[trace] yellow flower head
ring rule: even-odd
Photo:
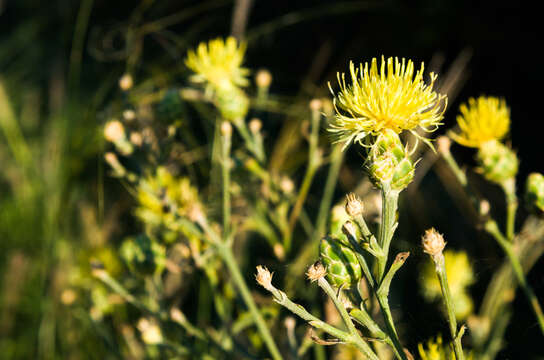
[[[228,90],[235,86],[246,86],[250,83],[247,77],[249,74],[249,70],[241,66],[246,48],[245,43],[238,44],[236,39],[232,37],[228,37],[224,42],[221,38],[211,40],[207,43],[200,43],[195,51],[189,49],[185,63],[188,67],[196,73],[192,79],[196,82],[207,82],[216,90]]]
[[[479,148],[483,144],[492,140],[500,140],[508,133],[510,124],[510,115],[509,110],[504,100],[493,97],[480,96],[478,99],[470,98],[468,104],[462,104],[460,107],[461,114],[457,116],[457,122],[460,129],[460,133],[450,132],[450,136],[458,143],[464,146]]]
[[[433,85],[437,76],[431,72],[431,82],[427,85],[423,80],[424,65],[422,64],[420,70],[415,72],[413,61],[395,58],[388,58],[386,62],[382,56],[379,70],[377,58],[373,58],[371,64],[365,63],[356,68],[353,62],[350,63],[351,84],[346,84],[345,74],[338,73],[338,80],[340,87],[339,93],[335,95],[334,102],[336,113],[335,119],[328,129],[337,136],[338,141],[349,143],[356,141],[360,143],[368,136],[375,136],[388,129],[392,130],[398,134],[405,130],[412,131],[419,127],[429,131],[434,131],[440,124],[446,104],[442,105],[442,100],[447,100],[446,96],[433,92]]]

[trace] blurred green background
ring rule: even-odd
[[[300,97],[328,96],[327,81],[335,81],[336,71],[345,71],[349,60],[364,61],[383,55],[405,57],[425,64],[442,75],[451,70],[450,102],[443,129],[453,126],[458,105],[469,97],[484,94],[504,97],[512,110],[512,143],[521,159],[520,179],[532,171],[544,171],[541,159],[541,134],[534,126],[541,118],[538,94],[544,75],[533,55],[539,34],[522,30],[532,11],[516,1],[402,1],[251,1],[246,25],[233,19],[235,1],[143,1],[0,0],[0,359],[84,359],[117,358],[106,330],[90,319],[86,305],[90,301],[81,293],[76,306],[70,306],[70,294],[63,291],[66,282],[79,281],[83,289],[91,287],[88,261],[90,257],[112,258],[120,237],[129,233],[134,224],[130,211],[133,200],[117,181],[108,177],[103,161],[104,145],[100,131],[111,110],[112,99],[119,98],[118,77],[129,71],[138,82],[153,76],[165,84],[183,83],[189,73],[182,62],[187,50],[201,41],[234,33],[244,33],[248,43],[246,66],[252,69],[267,68],[274,75],[271,92],[296,99]],[[434,173],[429,171],[419,186],[419,202],[408,202],[401,209],[400,248],[414,250],[391,306],[406,308],[403,321],[415,332],[404,335],[411,347],[439,331],[447,332],[443,319],[421,308],[422,299],[415,290],[418,259],[423,257],[417,246],[421,232],[432,225],[446,234],[449,246],[470,251],[480,286],[471,288],[475,299],[481,298],[486,284],[502,256],[495,244],[472,228]],[[514,319],[505,336],[510,345],[498,357],[506,359],[543,358],[536,323],[520,295],[514,303]],[[544,298],[543,264],[537,265],[528,278],[540,298]],[[352,150],[347,155],[346,166],[363,178],[360,154]],[[279,132],[282,124],[272,116],[264,121],[270,137]],[[472,152],[456,148],[456,157],[472,165]],[[349,178],[337,187],[337,198],[350,189]],[[501,199],[497,189],[485,189],[487,197]],[[325,174],[319,175],[312,189],[319,189],[324,182]],[[310,194],[309,206],[320,202]]]

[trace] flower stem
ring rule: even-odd
[[[257,307],[237,264],[231,249],[215,232],[208,224],[206,220],[201,220],[199,224],[207,235],[230,272],[233,282],[237,288],[239,293],[247,307],[271,355],[274,360],[279,360],[283,359],[262,316]]]
[[[363,353],[367,358],[372,359],[378,359],[378,358],[367,343],[362,339],[351,318],[344,306],[339,300],[334,289],[331,286],[324,277],[323,277],[318,280],[318,284],[327,294],[332,300],[334,304],[341,316],[350,334],[352,341]]]
[[[516,186],[515,177],[504,182],[501,186],[505,194],[507,209],[506,237],[509,241],[513,241],[515,234],[515,218],[518,205],[518,202],[516,194]]]
[[[382,250],[382,255],[377,258],[378,262],[378,272],[376,278],[377,283],[380,284],[384,275],[387,262],[390,244],[396,227],[396,214],[398,203],[399,192],[397,191],[386,189],[382,189],[382,218],[379,229],[378,236],[378,243]]]
[[[505,253],[510,262],[513,271],[520,286],[524,292],[531,307],[537,319],[541,331],[544,336],[544,314],[537,297],[531,287],[528,283],[519,259],[516,253],[515,254],[513,243],[508,241],[506,237],[501,233],[496,222],[492,220],[488,220],[485,225],[485,230],[494,237]]]
[[[447,279],[444,256],[441,252],[439,256],[433,257],[436,267],[435,267],[439,280],[445,305],[447,310],[449,327],[450,327],[450,332],[454,346],[454,350],[455,354],[457,360],[464,360],[464,354],[462,349],[461,338],[457,329],[457,324],[454,307]]]
[[[223,195],[223,223],[224,235],[225,239],[228,236],[229,232],[231,213],[230,188],[230,167],[231,161],[230,157],[231,143],[231,133],[226,132],[221,135],[221,151],[222,149],[221,158],[222,179]]]

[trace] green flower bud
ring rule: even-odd
[[[394,190],[400,191],[407,187],[413,179],[415,168],[406,151],[406,150],[399,137],[394,131],[385,131],[377,137],[376,141],[370,150],[369,163],[369,172],[376,186],[380,188],[387,187]]]
[[[147,275],[160,272],[164,268],[165,258],[165,248],[156,242],[151,240],[148,236],[142,234],[135,237],[131,237],[125,240],[122,245],[120,251],[130,270],[136,273]]]
[[[247,95],[240,89],[236,87],[232,87],[229,91],[223,91],[217,92],[216,104],[221,113],[222,117],[227,120],[233,121],[240,118],[244,118],[247,114],[249,109],[249,101]]]
[[[477,160],[480,166],[479,170],[487,180],[498,184],[502,184],[507,180],[514,178],[517,173],[519,161],[515,153],[505,145],[497,141],[493,140],[481,145],[477,154]]]
[[[327,278],[330,283],[336,287],[350,288],[353,285],[359,281],[362,275],[362,270],[355,254],[351,249],[341,243],[338,239],[327,236],[322,239],[320,245],[320,254],[321,260],[327,272]]]
[[[544,212],[544,176],[539,173],[531,173],[527,178],[525,199],[528,208],[533,211]]]

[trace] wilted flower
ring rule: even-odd
[[[460,133],[450,132],[452,139],[463,146],[479,148],[485,143],[492,140],[500,140],[508,133],[510,124],[510,112],[504,100],[493,97],[480,96],[478,99],[470,98],[467,105],[465,103],[460,106],[460,113],[457,117],[457,122],[460,129]]]
[[[371,66],[367,63],[361,64],[357,69],[354,63],[350,61],[351,84],[346,84],[345,73],[338,74],[338,81],[340,85],[340,92],[335,95],[334,103],[337,115],[328,130],[336,134],[338,140],[347,144],[356,141],[360,143],[368,136],[376,136],[388,128],[398,134],[405,130],[412,131],[422,128],[428,131],[434,131],[440,124],[445,108],[442,104],[442,100],[446,100],[446,96],[433,92],[433,85],[437,76],[431,72],[431,82],[427,85],[423,80],[424,65],[414,74],[414,65],[411,60],[388,58],[386,62],[383,56],[379,70],[377,58],[372,59]]]

